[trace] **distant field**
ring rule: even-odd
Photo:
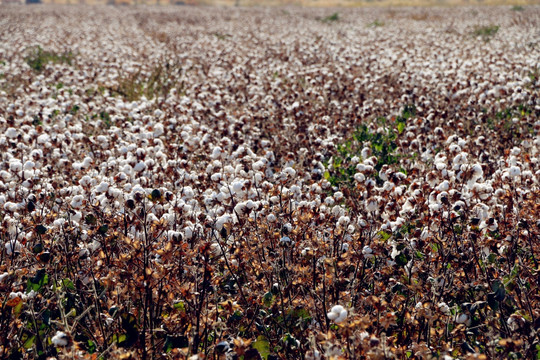
[[[396,6],[463,6],[486,5],[505,5],[509,6],[520,5],[533,5],[539,3],[535,0],[41,0],[45,4],[79,4],[100,5],[107,4],[130,5],[142,4],[155,5],[168,5],[172,4],[181,5],[205,5],[228,6],[291,6],[314,7],[370,7],[375,6],[379,7]],[[9,2],[13,3],[20,2],[19,0],[0,0],[0,4]]]

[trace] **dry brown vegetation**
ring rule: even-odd
[[[53,7],[1,7],[0,25],[0,358],[339,359],[498,359],[539,358],[540,164],[540,19],[540,7],[346,9],[249,8]]]

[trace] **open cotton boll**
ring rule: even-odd
[[[154,126],[153,136],[155,137],[159,137],[164,134],[164,128],[163,124],[159,123]],[[156,111],[160,111],[158,108]]]
[[[472,168],[473,173],[472,176],[472,177],[476,180],[483,177],[483,173],[482,166],[479,164],[474,164]]]
[[[456,315],[455,320],[456,323],[461,324],[467,323],[469,322],[469,318],[468,315],[461,313],[463,314],[460,314]]]
[[[360,173],[355,173],[354,178],[357,182],[362,182],[366,179],[365,178],[364,174]]]
[[[31,170],[35,168],[35,163],[32,161],[26,161],[23,166],[24,170]]]
[[[362,250],[362,254],[363,254],[365,258],[374,258],[373,251],[368,245],[364,246]]]
[[[244,185],[244,182],[240,180],[235,180],[231,185],[233,186],[231,186],[233,193],[236,193],[241,192]]]
[[[72,208],[78,209],[78,208],[82,207],[84,198],[82,195],[77,195],[75,196],[74,196],[70,204]]]
[[[9,241],[5,244],[6,254],[10,256],[14,253],[20,252],[21,248],[22,250],[22,245],[19,241],[15,240],[10,240],[12,241]]]
[[[0,274],[0,284],[2,284],[6,278],[7,279],[9,277],[9,273],[7,272],[3,272],[5,273]]]
[[[220,231],[226,223],[231,223],[232,221],[232,216],[229,214],[225,214],[219,217],[218,217],[215,224],[216,230]]]
[[[509,176],[513,178],[520,175],[521,173],[521,171],[519,167],[517,166],[512,166],[508,171]]]
[[[6,130],[5,135],[6,136],[11,139],[13,139],[17,137],[18,135],[18,131],[14,128],[11,127]]]
[[[55,335],[51,338],[51,342],[52,342],[54,346],[59,347],[63,347],[67,346],[69,342],[69,338],[67,334],[61,331],[57,331]]]
[[[184,235],[185,239],[191,239],[193,235],[193,229],[189,227],[185,227],[184,230]]]
[[[109,184],[106,182],[102,182],[96,187],[96,191],[100,193],[103,193],[107,191],[109,187]]]
[[[349,224],[350,222],[350,217],[346,216],[341,216],[338,220],[338,225],[340,226],[344,226]]]
[[[19,160],[15,159],[11,159],[9,163],[9,169],[14,172],[22,171],[23,165]]]
[[[145,163],[146,162],[140,161],[133,167],[134,171],[139,172],[144,171],[147,167]]]
[[[292,178],[293,177],[296,175],[296,170],[295,170],[291,167],[286,167],[283,171],[284,174]]]
[[[252,166],[253,170],[258,171],[262,170],[265,166],[265,162],[263,160],[259,160],[252,164]]]
[[[348,312],[343,306],[339,305],[335,305],[327,315],[328,318],[338,324],[344,321],[347,317],[348,316]]]

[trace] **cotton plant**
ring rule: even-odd
[[[60,15],[54,22],[43,21],[42,36],[61,40],[40,45],[44,50],[61,54],[67,44],[78,43],[73,64],[49,61],[41,72],[31,68],[21,49],[29,43],[28,18],[48,19],[49,12],[31,8],[31,17],[19,17],[16,9],[8,9],[4,20],[13,30],[0,46],[4,79],[0,78],[0,201],[2,229],[0,288],[7,290],[9,322],[3,337],[14,351],[38,348],[25,313],[56,314],[60,306],[75,306],[77,317],[65,318],[97,329],[93,337],[53,320],[42,345],[83,358],[89,347],[114,359],[122,350],[152,357],[149,329],[160,329],[164,342],[159,351],[181,358],[185,345],[210,357],[263,354],[267,346],[273,356],[287,356],[340,357],[430,356],[435,350],[445,357],[450,346],[435,329],[454,325],[453,345],[469,341],[461,329],[491,328],[474,336],[495,354],[489,338],[507,338],[507,328],[526,345],[530,324],[526,297],[535,286],[528,271],[538,263],[536,199],[539,151],[534,52],[519,48],[501,60],[496,48],[503,42],[526,43],[533,30],[522,27],[499,33],[489,42],[453,37],[452,26],[474,30],[478,18],[460,8],[442,16],[436,8],[422,14],[428,30],[419,32],[409,21],[365,28],[376,14],[369,9],[339,16],[350,28],[367,34],[353,43],[335,36],[335,26],[312,20],[321,16],[309,8],[287,14],[272,10],[263,16],[257,11],[226,19],[220,9],[210,22],[199,10],[173,11],[166,16],[182,22],[188,16],[193,29],[201,24],[230,29],[231,35],[187,31],[158,11],[125,9],[146,20],[117,26],[116,15],[96,8],[89,15],[73,8],[67,17],[62,9],[50,10]],[[474,317],[464,304],[473,296],[488,303],[490,309]],[[210,342],[194,335],[208,325],[220,335]],[[408,344],[396,330],[401,321],[416,341]],[[13,337],[13,325],[28,330],[27,343]],[[391,136],[392,140],[386,158],[377,139]],[[355,139],[351,134],[363,124],[370,139]],[[521,295],[514,312],[505,311],[515,292]],[[457,355],[466,358],[469,347],[451,345]],[[243,339],[229,329],[250,326]],[[497,284],[499,278],[510,279],[504,294]],[[489,9],[492,19],[505,17],[501,9]],[[136,345],[130,345],[130,329],[138,332]],[[194,331],[177,333],[179,322]],[[319,312],[336,302],[324,319]],[[333,175],[342,170],[346,177],[337,182]],[[88,295],[71,301],[76,291]],[[315,33],[320,41],[303,41]],[[254,51],[254,32],[261,51]],[[413,46],[397,46],[413,39]],[[450,30],[442,37],[441,24]],[[395,65],[402,59],[407,68]]]

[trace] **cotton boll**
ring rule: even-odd
[[[92,181],[92,178],[90,176],[86,175],[79,180],[79,184],[84,187],[91,185]]]
[[[360,182],[366,181],[365,180],[365,178],[364,174],[359,172],[360,173],[355,173],[354,177],[355,181]]]
[[[387,192],[389,192],[395,188],[395,184],[394,183],[389,181],[385,181],[385,182],[382,189]]]
[[[16,253],[20,252],[22,248],[22,244],[17,240],[13,240],[6,242],[5,246],[7,256],[10,256],[15,253]]]
[[[295,177],[296,173],[296,169],[295,171],[292,167],[286,167],[283,171],[284,174],[291,178]]]
[[[57,331],[55,335],[51,338],[51,342],[52,342],[54,346],[59,347],[64,347],[68,345],[69,341],[69,336],[65,333],[61,331]]]
[[[363,254],[365,258],[374,258],[373,251],[368,245],[364,246],[362,250],[362,254]]]
[[[108,192],[107,191],[109,187],[109,184],[106,182],[102,182],[96,187],[96,191],[100,193]]]
[[[259,160],[252,164],[252,166],[253,170],[257,171],[261,171],[265,166],[265,162],[263,160]]]
[[[241,192],[244,185],[244,182],[240,180],[235,180],[231,185],[232,190],[234,194]]]
[[[341,226],[345,226],[349,224],[350,222],[350,217],[346,216],[341,216],[338,220],[338,225]]]
[[[483,177],[483,173],[482,166],[479,164],[474,164],[472,168],[473,173],[472,177],[476,180]]]
[[[293,244],[292,240],[287,236],[281,237],[279,245],[286,248],[291,247]]]
[[[442,302],[438,304],[438,307],[441,312],[446,315],[451,315],[450,308],[445,302]]]
[[[211,158],[215,160],[220,158],[223,152],[222,148],[218,146],[214,148],[212,152]]]
[[[366,210],[369,212],[373,212],[377,210],[378,209],[378,205],[376,201],[374,200],[367,202]]]
[[[514,156],[518,156],[521,152],[521,149],[517,147],[515,147],[511,149],[510,154]]]
[[[0,274],[0,284],[2,284],[5,280],[9,278],[9,273],[7,272],[3,272],[5,273]]]
[[[58,228],[60,228],[65,224],[66,220],[67,219],[61,218],[57,219],[53,222],[53,227]]]
[[[80,211],[76,211],[75,214],[72,215],[71,218],[72,221],[79,223],[82,218],[82,213]]]
[[[23,167],[25,171],[26,170],[31,170],[35,168],[35,163],[32,161],[26,161]]]
[[[456,323],[461,324],[465,324],[470,321],[469,316],[465,314],[461,313],[463,314],[460,314],[456,315],[455,320]]]
[[[141,161],[135,165],[133,169],[137,172],[141,172],[145,170],[147,166],[146,166],[145,162]]]
[[[337,205],[336,205],[332,208],[331,212],[333,216],[339,217],[344,215],[345,211],[341,206]]]
[[[224,214],[217,219],[215,225],[216,230],[220,231],[223,227],[225,224],[233,222],[232,221],[232,216],[228,214]]]
[[[14,128],[11,127],[6,130],[5,135],[6,136],[11,139],[15,139],[18,135],[18,131]]]
[[[11,159],[9,163],[9,167],[11,171],[16,172],[21,171],[23,167],[23,165],[19,160],[15,159]]]
[[[82,195],[78,195],[74,196],[70,204],[72,208],[78,209],[78,208],[82,207],[84,198],[83,197]]]
[[[153,136],[155,137],[159,137],[163,135],[164,133],[164,129],[163,124],[159,123],[154,126]],[[158,108],[156,111],[160,111]]]
[[[347,318],[348,314],[347,310],[342,306],[340,305],[335,305],[327,315],[328,318],[338,324],[342,322]]]
[[[520,175],[521,173],[521,171],[519,167],[517,166],[512,166],[508,171],[509,176],[513,178]]]
[[[449,187],[449,183],[448,180],[444,180],[443,182],[438,185],[436,189],[439,191],[448,191]]]

